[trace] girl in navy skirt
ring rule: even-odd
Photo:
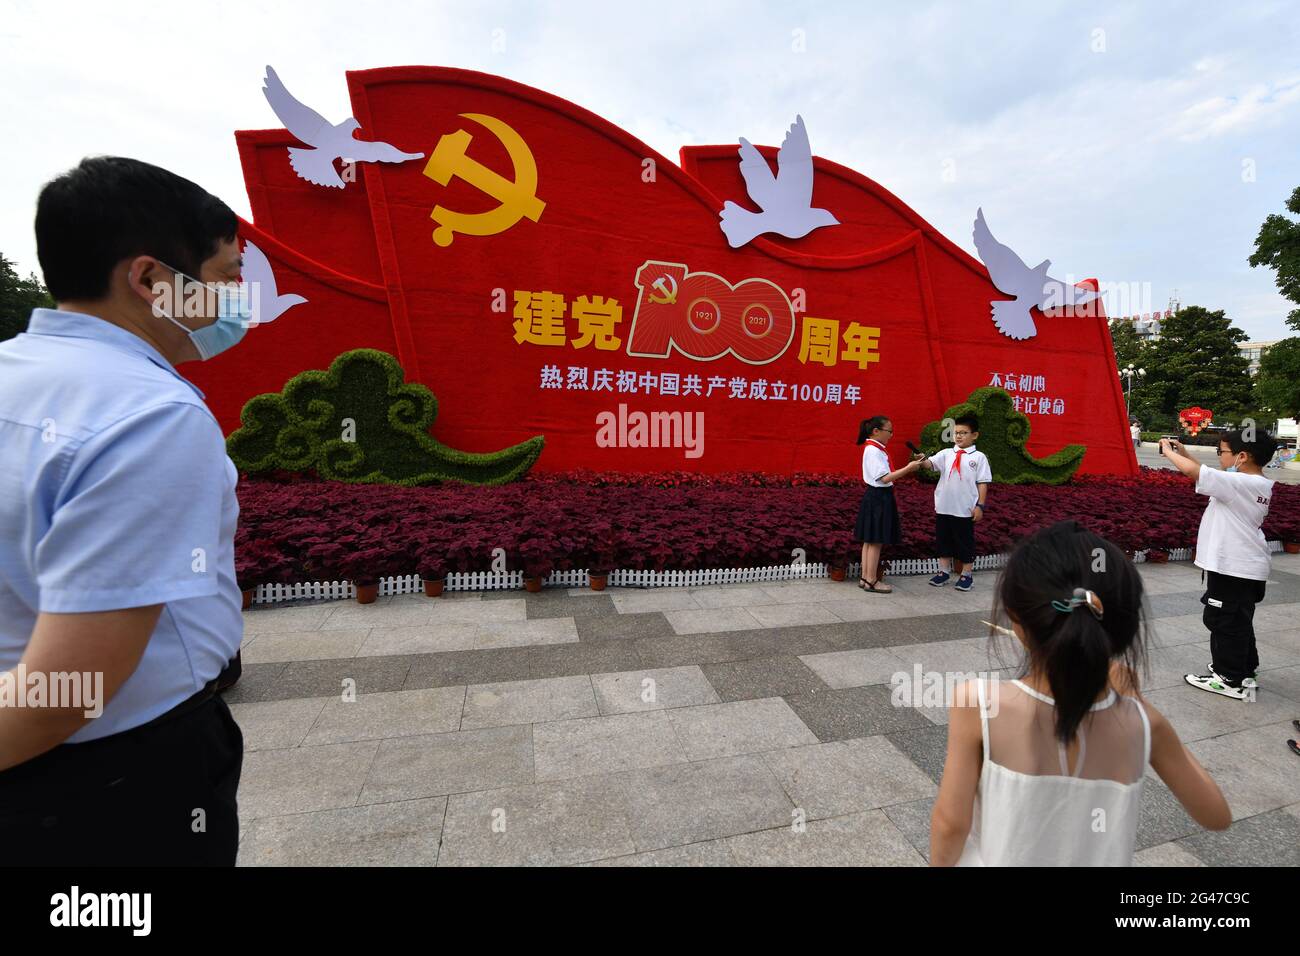
[[[882,546],[886,544],[897,544],[901,538],[900,521],[892,485],[894,481],[915,473],[921,464],[918,458],[898,470],[891,470],[885,447],[893,433],[892,423],[887,417],[878,415],[861,422],[857,444],[865,445],[863,455],[863,479],[867,487],[861,502],[855,529],[855,537],[863,542],[861,575],[858,587],[872,593],[892,593],[892,586],[881,583],[878,574]]]

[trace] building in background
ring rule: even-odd
[[[1240,348],[1240,354],[1249,361],[1249,374],[1253,377],[1258,374],[1261,356],[1271,347],[1277,344],[1278,340],[1241,343]]]

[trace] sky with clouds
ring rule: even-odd
[[[336,122],[350,113],[344,71],[404,64],[448,65],[494,73],[558,94],[618,124],[672,159],[681,145],[749,140],[777,145],[796,112],[804,116],[815,152],[881,182],[972,255],[971,221],[982,205],[996,235],[1032,263],[1051,257],[1055,274],[1144,290],[1146,309],[1163,309],[1175,291],[1182,303],[1222,309],[1255,340],[1283,337],[1288,303],[1277,293],[1272,273],[1247,265],[1260,224],[1300,185],[1300,6],[1283,2],[898,2],[744,3],[725,0],[606,2],[343,2],[65,3],[58,0],[0,0],[0,83],[6,91],[0,137],[7,145],[0,209],[0,250],[26,272],[38,270],[31,223],[42,182],[90,154],[122,154],[157,163],[198,182],[249,217],[232,131],[279,126],[260,92],[263,67],[270,62],[296,96]]]

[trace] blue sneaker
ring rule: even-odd
[[[941,587],[947,584],[951,576],[948,572],[942,571],[929,581],[930,586]]]
[[[959,591],[968,591],[972,589],[973,585],[973,576],[969,574],[962,574],[955,585],[955,589]]]

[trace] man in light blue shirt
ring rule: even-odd
[[[132,159],[88,159],[42,189],[36,220],[38,256],[57,310],[35,309],[28,331],[0,345],[0,844],[6,863],[233,864],[238,842],[236,795],[243,750],[240,732],[215,689],[238,652],[243,627],[232,550],[238,514],[235,468],[226,455],[223,436],[201,393],[175,370],[175,364],[211,356],[240,340],[247,324],[231,296],[241,268],[235,215],[221,201],[172,173]]]

